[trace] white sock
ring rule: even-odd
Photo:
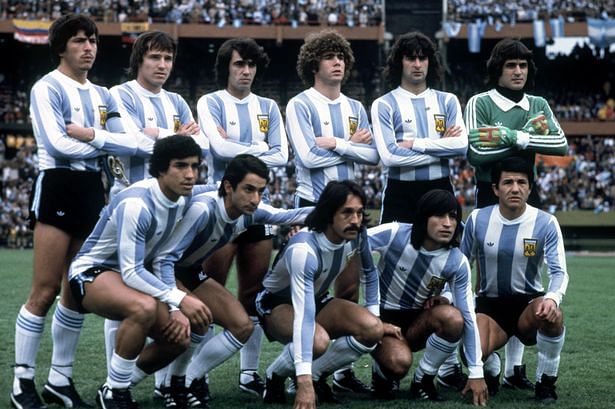
[[[508,341],[505,346],[505,370],[504,374],[506,377],[510,377],[514,375],[514,366],[522,365],[523,356],[525,347],[517,337],[512,336]]]
[[[334,379],[339,380],[343,379],[346,371],[352,371],[353,367],[353,363],[347,365],[345,365],[334,372]]]
[[[53,342],[51,366],[49,373],[48,381],[53,385],[60,386],[65,386],[69,385],[69,378],[72,378],[74,360],[77,346],[84,320],[84,314],[71,310],[59,303],[57,303],[52,322],[52,338]]]
[[[109,369],[110,363],[115,347],[115,342],[117,331],[121,323],[121,321],[106,319],[104,321],[104,333],[105,349],[106,355],[107,369]]]
[[[136,365],[135,364],[132,374],[130,382],[131,386],[135,386],[139,384],[142,380],[146,378],[149,374],[144,371]]]
[[[334,341],[323,355],[314,360],[312,364],[312,374],[314,379],[318,380],[322,374],[329,374],[339,368],[350,364],[359,358],[363,354],[369,353],[375,349],[376,345],[370,346],[366,346],[359,342],[352,336],[345,336],[334,340]]]
[[[36,358],[44,328],[45,318],[37,316],[31,313],[22,305],[16,320],[15,331],[15,363],[14,372],[15,378],[34,379]]]
[[[420,361],[415,373],[415,381],[421,381],[424,374],[435,375],[442,364],[456,349],[460,341],[450,342],[433,333],[427,338],[426,347],[422,358]]]
[[[250,316],[251,319],[254,325],[254,331],[244,345],[240,351],[240,368],[241,372],[253,373],[258,371],[260,360],[260,356],[263,334],[263,330],[259,322],[258,317]]]
[[[294,375],[295,371],[294,360],[294,349],[292,341],[285,346],[280,354],[271,364],[266,371],[267,377],[271,378],[274,373],[278,376],[286,378],[287,377]]]
[[[438,375],[442,377],[453,373],[456,366],[460,364],[457,352],[456,350],[449,355],[443,363],[438,370]]]
[[[211,323],[208,327],[208,329],[206,333],[202,337],[201,343],[197,346],[192,355],[193,359],[200,354],[205,345],[215,337],[215,324]],[[209,383],[209,377],[207,372],[205,375],[205,379],[206,383]],[[188,382],[187,385],[191,385]]]
[[[113,389],[124,389],[129,387],[136,364],[137,358],[131,360],[122,358],[114,351],[111,359],[110,366],[106,382],[109,387]]]
[[[155,386],[156,388],[160,388],[164,386],[165,385],[165,381],[169,366],[167,364],[167,366],[155,372],[154,376],[155,380]]]
[[[537,357],[536,380],[541,382],[542,375],[545,374],[549,376],[557,376],[560,361],[560,357],[565,338],[565,327],[562,334],[556,337],[550,337],[543,334],[539,331],[537,334]]]
[[[190,385],[193,379],[197,379],[202,377],[207,373],[228,359],[244,345],[234,337],[230,331],[226,330],[217,335],[207,343],[207,347],[202,349],[198,355],[194,356],[188,367],[186,375],[186,384]]]
[[[489,356],[484,362],[483,367],[485,373],[490,375],[495,376],[499,375],[501,371],[501,360],[499,356],[496,352],[492,352]]]
[[[170,381],[172,376],[185,376],[191,360],[193,358],[194,352],[202,342],[203,336],[197,334],[193,332],[191,335],[191,342],[189,346],[186,351],[179,356],[167,367],[168,369],[167,376],[165,382],[165,386],[170,386]]]

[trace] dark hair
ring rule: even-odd
[[[229,182],[233,190],[235,190],[237,186],[245,177],[249,173],[253,173],[265,179],[268,184],[269,180],[269,171],[267,166],[261,159],[249,154],[240,154],[235,157],[228,163],[217,194],[221,197],[226,197],[226,192],[224,185],[225,180]]]
[[[263,74],[269,63],[269,58],[263,47],[259,46],[252,38],[237,38],[225,41],[220,47],[217,54],[214,68],[218,85],[222,89],[226,88],[228,84],[229,66],[232,56],[233,50],[237,51],[243,60],[252,60],[257,66],[256,76],[255,80],[259,78]]]
[[[453,237],[447,247],[459,247],[459,238],[462,227],[462,210],[460,204],[452,193],[448,191],[440,189],[435,189],[423,194],[417,203],[417,211],[413,225],[411,235],[411,244],[417,251],[422,246],[427,235],[427,227],[428,219],[435,215],[444,215],[455,211],[455,216],[457,224]]]
[[[366,203],[366,197],[361,187],[355,182],[348,180],[342,181],[331,181],[325,187],[313,211],[307,217],[304,224],[311,230],[318,232],[324,232],[329,224],[333,222],[333,218],[335,214],[345,203],[349,195],[351,195],[359,197],[364,207]],[[362,223],[364,225],[369,221],[364,215]]]
[[[149,162],[149,172],[152,177],[157,178],[163,172],[168,170],[170,162],[174,159],[182,159],[197,155],[199,162],[202,160],[202,154],[201,147],[195,142],[193,138],[181,135],[171,135],[171,136],[158,140],[154,145],[153,153]]]
[[[512,172],[521,173],[527,175],[528,181],[531,187],[534,181],[534,174],[533,165],[524,158],[517,156],[511,156],[495,163],[491,170],[491,180],[493,184],[498,185],[501,177],[502,172]]]
[[[296,67],[298,75],[306,86],[314,86],[314,74],[318,71],[320,62],[327,52],[343,52],[345,65],[344,81],[348,78],[355,61],[352,49],[349,42],[340,34],[333,30],[325,30],[308,35],[300,49]]]
[[[69,14],[62,16],[53,22],[49,30],[49,41],[51,52],[52,61],[56,64],[59,64],[60,60],[60,54],[65,51],[68,40],[72,37],[76,35],[78,31],[83,30],[86,36],[95,35],[97,43],[99,39],[99,36],[97,27],[93,20],[86,16],[78,14]]]
[[[498,42],[491,51],[491,55],[486,64],[488,73],[487,86],[494,87],[497,85],[502,74],[503,68],[506,61],[515,59],[526,60],[528,64],[528,75],[524,90],[531,89],[534,87],[534,81],[537,70],[536,66],[534,62],[533,53],[518,39],[507,38]]]
[[[177,48],[177,42],[167,33],[160,31],[148,31],[139,35],[132,47],[132,49],[129,61],[129,67],[127,72],[130,78],[137,78],[140,66],[142,65],[144,56],[149,50],[154,50],[170,52],[173,56],[173,61],[175,60]]]
[[[414,55],[422,55],[428,58],[429,64],[426,80],[428,86],[433,87],[442,81],[443,71],[439,53],[435,45],[431,39],[422,33],[416,31],[401,35],[394,44],[388,56],[384,73],[386,79],[390,86],[394,88],[400,85],[403,69],[402,63],[404,56],[411,57]]]

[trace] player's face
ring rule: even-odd
[[[169,77],[173,66],[173,54],[169,51],[164,51],[156,49],[149,49],[144,55],[137,76],[137,81],[146,89],[153,92],[159,92]]]
[[[336,211],[333,217],[333,221],[327,228],[325,232],[326,235],[329,240],[334,243],[340,243],[345,240],[352,240],[356,238],[359,233],[360,228],[363,218],[364,207],[361,199],[357,196],[349,194],[343,206]]]
[[[413,53],[411,56],[405,55],[402,60],[402,85],[409,85],[413,88],[424,86],[426,85],[426,78],[428,73],[429,63],[429,58],[420,52],[418,53]]]
[[[443,247],[449,244],[453,238],[457,226],[456,211],[452,211],[446,214],[430,216],[427,221],[427,232],[423,246],[426,249],[432,251]]]
[[[93,67],[97,52],[97,40],[95,35],[87,36],[83,30],[79,30],[76,35],[69,38],[66,44],[65,50],[60,55],[61,59],[60,66],[65,70],[68,75],[72,75],[79,76],[87,73]]]
[[[345,74],[345,66],[344,53],[340,52],[329,51],[324,53],[319,63],[318,71],[315,74],[315,83],[321,83],[325,85],[341,85]]]
[[[512,59],[510,60],[506,60],[503,66],[501,75],[498,82],[499,86],[513,90],[518,91],[523,89],[526,83],[528,74],[528,64],[527,60],[517,59]]]
[[[238,96],[245,96],[251,92],[251,87],[257,72],[257,68],[256,63],[250,59],[243,59],[239,53],[235,50],[233,50],[229,65],[229,72],[227,84],[227,89],[231,95]]]
[[[226,192],[225,201],[225,205],[228,215],[233,219],[238,217],[243,214],[248,215],[253,214],[261,201],[266,185],[267,180],[253,173],[248,173],[240,183],[239,183],[234,190],[229,182],[225,181],[225,188]]]
[[[190,157],[179,159],[172,159],[169,164],[168,168],[165,172],[161,172],[158,178],[160,187],[163,193],[172,201],[177,201],[180,196],[189,195],[198,177],[200,163],[197,156],[190,156]]]
[[[519,215],[524,211],[531,187],[527,175],[523,173],[503,171],[496,187],[494,184],[494,193],[499,199],[499,205],[502,212],[508,215]]]

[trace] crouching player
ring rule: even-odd
[[[372,354],[375,361],[372,372],[373,394],[380,398],[392,398],[394,382],[404,377],[412,365],[412,353],[425,348],[425,352],[415,372],[411,385],[410,394],[414,398],[436,401],[444,400],[435,388],[434,379],[439,367],[456,348],[462,338],[469,369],[469,379],[463,392],[472,391],[474,405],[487,406],[487,388],[483,378],[480,345],[471,287],[469,262],[458,248],[458,235],[461,219],[461,209],[453,194],[443,190],[432,190],[423,195],[417,203],[417,212],[414,224],[389,223],[368,229],[370,248],[381,255],[379,263],[381,304],[380,313],[384,326],[385,337]],[[448,299],[441,295],[446,283],[450,287],[456,306],[450,305]]]
[[[186,349],[190,340],[190,325],[206,329],[212,319],[209,308],[197,298],[177,289],[174,274],[161,275],[152,263],[160,247],[170,236],[177,223],[184,214],[197,176],[201,158],[201,149],[193,139],[176,135],[156,142],[150,161],[150,173],[154,178],[138,182],[119,193],[103,212],[93,231],[86,240],[70,267],[69,275],[71,291],[84,312],[91,312],[109,319],[121,321],[116,337],[116,341],[106,380],[97,393],[97,403],[101,409],[110,409],[134,407],[129,387],[147,375],[165,366]],[[155,341],[144,346],[148,335]]]
[[[383,332],[382,324],[378,318],[378,279],[367,240],[364,224],[365,195],[358,184],[347,180],[342,182],[332,181],[324,189],[314,209],[304,221],[307,227],[291,238],[286,246],[279,254],[273,266],[264,279],[264,290],[257,295],[256,305],[265,332],[270,340],[276,340],[286,345],[281,353],[268,368],[264,399],[266,403],[281,403],[285,401],[284,384],[286,377],[296,375],[297,386],[294,408],[315,408],[317,396],[319,403],[338,401],[325,381],[326,377],[334,371],[354,361],[364,354],[371,352],[382,338]],[[354,261],[352,257],[360,257],[365,281],[365,294],[366,308],[348,300],[331,297],[328,292],[331,285],[348,264]]]

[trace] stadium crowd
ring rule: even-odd
[[[237,25],[251,24],[260,25],[337,25],[358,26],[379,25],[382,20],[382,2],[378,0],[357,0],[344,2],[332,0],[295,0],[291,1],[269,0],[264,1],[248,0],[183,0],[179,1],[165,0],[148,1],[134,0],[83,0],[40,2],[35,2],[24,0],[3,0],[0,4],[2,19],[16,18],[27,19],[53,19],[70,12],[83,13],[98,21],[109,22],[162,22],[196,24]]]
[[[611,0],[588,1],[582,0],[525,0],[512,2],[487,0],[448,0],[448,20],[459,22],[473,22],[478,19],[485,20],[498,20],[503,23],[530,22],[539,17],[564,16],[568,22],[584,21],[589,17],[609,18],[615,16],[615,3]]]

